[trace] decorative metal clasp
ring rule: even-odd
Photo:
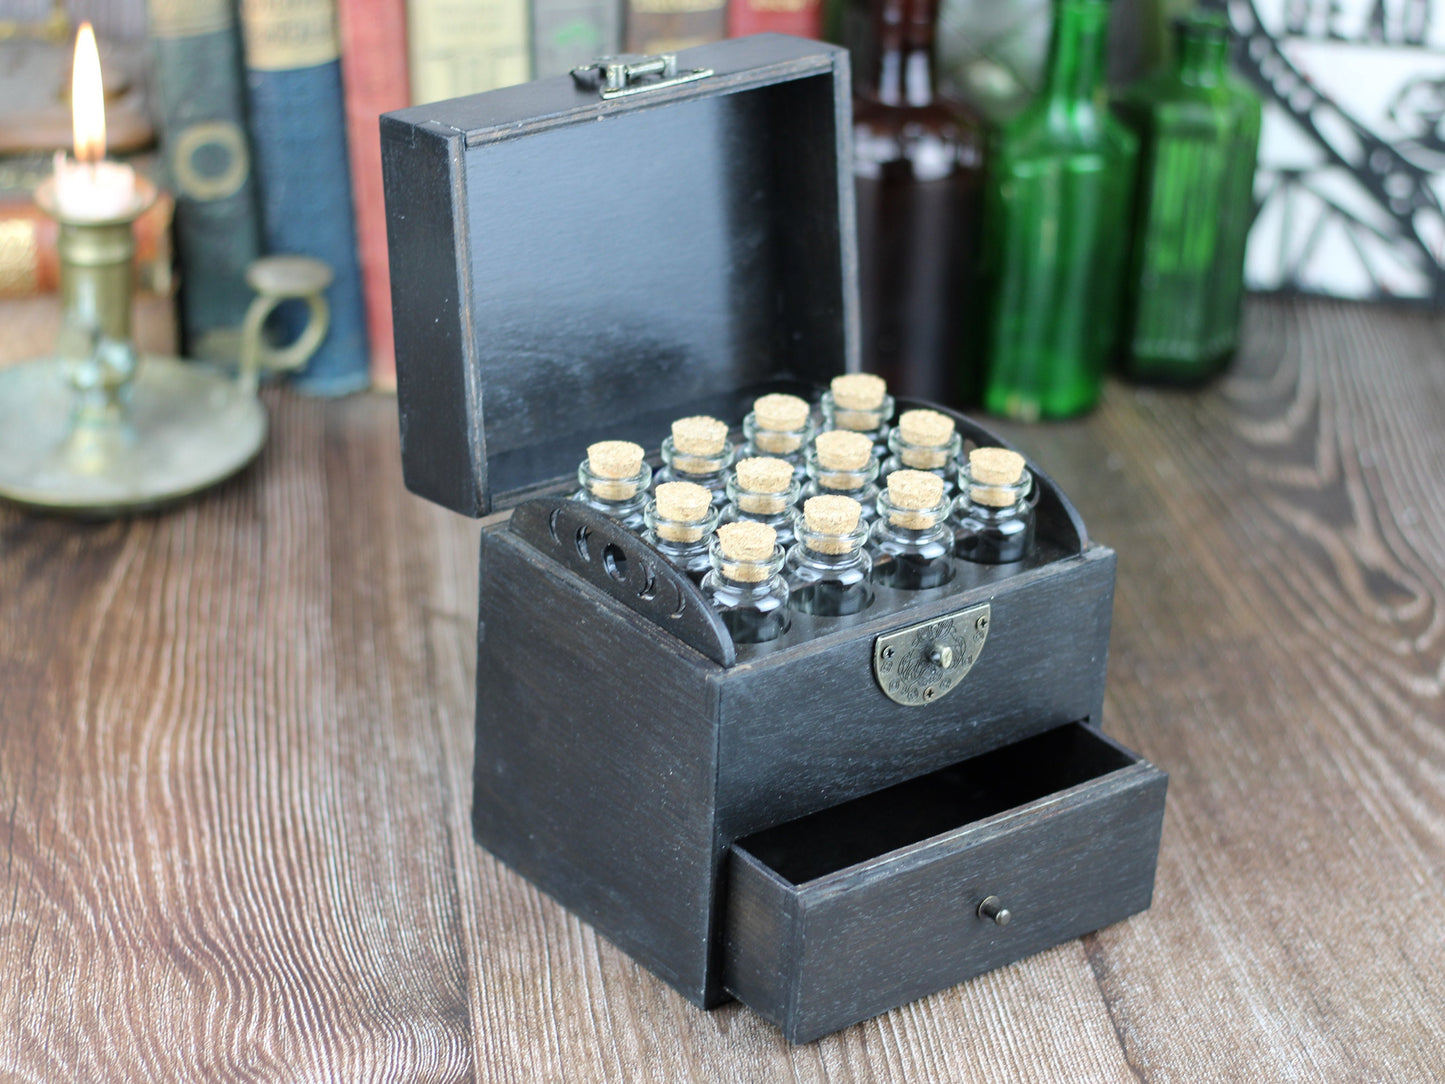
[[[919,624],[878,637],[874,644],[873,669],[882,691],[895,702],[911,707],[934,703],[958,685],[978,658],[987,636],[991,611],[990,603],[982,603],[948,616]]]
[[[585,65],[572,69],[571,75],[579,85],[599,89],[603,100],[657,90],[701,79],[715,74],[712,69],[678,69],[676,53],[664,53],[656,55],[627,54],[599,58]]]

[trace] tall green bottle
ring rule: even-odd
[[[998,132],[992,153],[986,197],[985,268],[993,280],[988,328],[988,353],[983,401],[988,412],[1028,420],[1076,415],[1095,406],[1117,330],[1137,140],[1106,108],[1103,87],[1110,6],[1105,0],[1054,0],[1054,22],[1044,88],[1036,99]]]
[[[1116,109],[1141,142],[1132,254],[1127,283],[1121,359],[1125,374],[1144,381],[1196,382],[1217,374],[1235,350],[1239,323],[1245,242],[1251,219],[1253,182],[1262,109],[1257,93],[1227,71],[1229,27],[1223,14],[1197,13],[1175,21],[1175,60],[1168,70],[1130,86],[1116,101]]]

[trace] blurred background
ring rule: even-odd
[[[306,252],[331,264],[333,327],[323,353],[300,379],[301,389],[325,395],[395,385],[376,118],[382,111],[560,73],[599,54],[666,50],[762,29],[836,40],[852,49],[860,95],[874,93],[886,7],[877,0],[440,0],[0,0],[0,319],[11,331],[0,344],[0,362],[40,356],[50,348],[60,321],[54,229],[33,207],[30,194],[69,140],[69,50],[79,21],[91,20],[100,38],[112,156],[131,162],[169,193],[137,223],[136,336],[143,350],[222,360],[235,357],[239,323],[251,296],[243,270],[268,252]],[[1250,289],[1439,304],[1442,287],[1438,169],[1445,160],[1445,21],[1433,0],[1115,0],[1108,13],[1106,84],[1112,94],[1171,62],[1171,21],[1195,6],[1225,14],[1233,32],[1232,65],[1263,101],[1263,128],[1252,206],[1235,209],[1251,228],[1244,275]],[[1034,100],[1045,82],[1054,5],[1050,0],[944,0],[935,12],[934,73],[938,97],[962,104],[993,134]]]

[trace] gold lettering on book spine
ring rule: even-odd
[[[684,14],[714,11],[724,6],[716,0],[633,0],[629,10],[646,14]]]
[[[261,70],[285,70],[316,66],[336,60],[339,52],[333,0],[242,0],[242,25],[247,67]]]
[[[199,36],[222,30],[234,25],[234,12],[230,0],[148,0],[147,9],[151,35],[164,39]]]
[[[0,222],[0,297],[15,296],[27,296],[37,292],[38,241],[36,235],[36,225],[33,219],[25,218]]]

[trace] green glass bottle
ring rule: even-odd
[[[1026,420],[1072,416],[1093,408],[1100,394],[1108,357],[1115,343],[1128,237],[1129,205],[1138,140],[1106,107],[1103,87],[1110,6],[1105,0],[1056,0],[1045,87],[1026,109],[999,130],[992,150],[986,196],[985,267],[992,280],[984,406],[989,412]]]
[[[1245,242],[1251,219],[1253,181],[1260,130],[1261,104],[1257,94],[1228,71],[1229,28],[1224,15],[1200,12],[1175,21],[1175,60],[1166,71],[1130,86],[1116,101],[1117,112],[1138,135],[1141,146],[1132,252],[1126,290],[1121,359],[1125,375],[1142,381],[1197,382],[1218,373],[1235,350],[1239,324]]]

